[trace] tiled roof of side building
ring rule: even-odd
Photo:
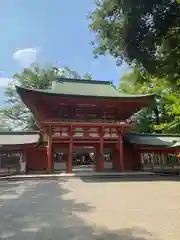
[[[180,135],[172,134],[157,134],[139,133],[130,133],[126,135],[125,139],[129,142],[133,144],[148,146],[152,146],[171,147],[176,147],[180,146]]]
[[[82,79],[70,79],[60,78],[55,81],[54,80],[52,85],[52,89],[29,89],[22,86],[16,86],[18,92],[20,90],[35,91],[50,95],[67,95],[77,97],[81,96],[82,97],[94,97],[105,98],[103,97],[110,98],[136,98],[151,97],[155,96],[153,94],[129,95],[126,94],[117,90],[113,83],[109,81],[84,80]]]
[[[33,144],[38,143],[40,136],[39,132],[34,132],[36,131],[30,132],[31,131],[25,132],[5,132],[1,131],[0,134],[0,146],[7,145],[18,145],[29,144]]]

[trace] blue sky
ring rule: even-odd
[[[81,0],[77,1],[67,0],[53,0],[49,1],[41,0],[1,0],[0,7],[0,27],[1,31],[0,46],[0,87],[1,89],[5,87],[11,79],[12,75],[33,62],[38,62],[41,64],[57,65],[59,67],[68,66],[82,75],[86,72],[91,73],[94,79],[101,80],[112,80],[116,84],[117,84],[121,76],[128,71],[128,66],[124,64],[120,67],[116,67],[114,60],[110,57],[102,57],[98,59],[93,59],[92,46],[88,43],[93,39],[94,35],[88,28],[88,23],[87,16],[95,7],[94,0]],[[3,98],[3,94],[1,90],[0,95],[1,102]]]

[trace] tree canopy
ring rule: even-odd
[[[180,132],[180,103],[178,91],[175,91],[174,85],[165,79],[149,78],[149,75],[147,82],[144,78],[144,83],[139,80],[140,75],[136,69],[130,73],[126,74],[120,79],[119,90],[129,94],[152,93],[156,94],[156,101],[147,107],[143,109],[135,115],[136,122],[135,126],[135,130],[139,132],[151,132],[176,133]]]
[[[151,74],[161,77],[167,77],[172,81],[179,79],[180,71],[180,26],[179,28],[180,20],[180,5],[179,1],[165,0],[118,0],[100,0],[96,2],[96,8],[89,17],[91,20],[90,28],[96,35],[95,41],[91,42],[94,46],[94,52],[96,56],[108,53],[114,57],[117,61],[117,63],[121,63],[124,60],[132,66],[137,66],[140,68],[144,68]]]

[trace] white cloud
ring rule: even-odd
[[[0,87],[4,87],[8,86],[9,83],[13,81],[13,79],[12,78],[4,77],[0,77]]]
[[[38,53],[39,52],[37,48],[24,48],[26,49],[21,49],[15,52],[14,51],[13,58],[13,59],[19,62],[22,66],[23,67],[29,67],[32,63],[36,62]]]

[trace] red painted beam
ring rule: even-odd
[[[47,126],[51,125],[52,126],[56,125],[58,127],[70,127],[68,126],[73,125],[71,126],[75,128],[77,127],[81,128],[86,127],[101,127],[101,126],[105,127],[120,128],[118,129],[123,128],[129,128],[133,127],[133,124],[125,123],[126,122],[120,123],[111,123],[103,122],[105,123],[101,122],[62,122],[55,120],[57,121],[44,121],[40,123],[40,125]]]

